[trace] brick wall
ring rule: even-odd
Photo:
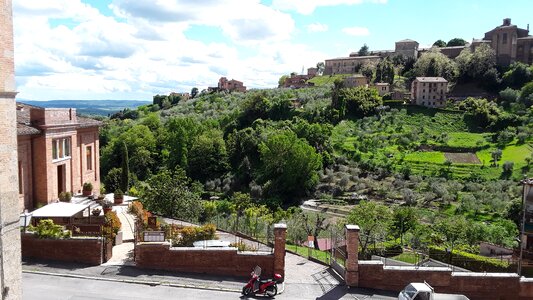
[[[99,238],[87,238],[57,239],[38,239],[33,234],[27,233],[21,235],[22,245],[21,249],[23,258],[32,258],[48,260],[62,261],[82,263],[92,265],[99,265],[103,262],[102,259],[103,255],[102,246],[103,239]],[[108,250],[107,252],[112,252]]]
[[[285,254],[285,244],[286,226],[283,224],[276,224],[274,231],[275,237],[274,254],[264,254],[251,252],[247,253],[240,253],[234,248],[227,249],[215,248],[208,249],[181,247],[171,247],[171,243],[139,243],[136,247],[136,254],[135,259],[137,267],[149,269],[154,269],[183,272],[236,276],[243,277],[249,276],[254,267],[258,265],[262,268],[262,276],[267,276],[271,277],[274,273],[278,273],[284,276]]]
[[[521,278],[516,273],[485,273],[463,272],[454,272],[449,268],[442,268],[391,266],[385,267],[381,261],[358,261],[357,256],[359,227],[347,224],[346,228],[347,254],[346,271],[347,275],[345,279],[347,285],[400,292],[408,284],[412,282],[428,282],[438,292],[463,294],[473,300],[479,299],[489,300],[533,299],[533,280]]]

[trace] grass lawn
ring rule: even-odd
[[[392,259],[408,263],[414,264],[418,263],[421,259],[420,255],[417,254],[412,252],[403,252],[403,253],[396,256],[392,257]]]
[[[444,153],[436,151],[431,151],[429,152],[414,152],[406,154],[404,158],[407,161],[414,161],[418,162],[431,163],[442,164],[445,162],[445,158]]]
[[[322,86],[330,84],[334,84],[332,83],[337,79],[343,79],[346,77],[350,76],[350,74],[340,74],[338,75],[329,75],[317,76],[307,81],[307,82],[314,83],[316,87],[317,86]]]
[[[289,250],[302,256],[305,257],[311,256],[312,257],[327,264],[329,263],[329,257],[331,256],[329,252],[313,249],[311,249],[307,247],[292,245],[286,244],[286,250]]]
[[[453,132],[448,134],[449,138],[450,139],[446,142],[446,146],[460,148],[473,148],[480,147],[488,145],[486,138],[487,134],[483,134],[466,132]]]

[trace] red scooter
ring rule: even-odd
[[[246,296],[253,295],[264,295],[270,297],[274,297],[278,292],[277,288],[277,284],[283,277],[279,274],[275,274],[273,279],[260,279],[261,269],[258,265],[254,269],[251,274],[251,278],[246,285],[242,288],[242,294]]]

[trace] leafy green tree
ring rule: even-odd
[[[504,178],[510,178],[512,174],[514,166],[514,162],[510,161],[505,161],[503,165],[502,166],[502,174]]]
[[[283,75],[279,78],[278,83],[278,87],[283,87],[286,81],[289,77],[288,75]]]
[[[322,168],[322,162],[321,157],[312,146],[311,146],[304,140],[299,138],[291,131],[280,131],[270,136],[263,142],[259,146],[260,157],[262,166],[259,172],[258,182],[265,185],[269,194],[284,199],[286,204],[291,203],[298,203],[295,198],[306,194],[315,186],[318,181],[318,176],[317,171]]]
[[[376,89],[371,89],[364,87],[356,87],[354,88],[346,88],[341,90],[339,94],[339,98],[341,103],[346,103],[347,111],[349,113],[358,116],[366,116],[371,114],[375,112],[375,108],[383,104],[383,102]]]
[[[452,38],[446,45],[447,47],[460,46],[464,46],[466,45],[466,41],[464,39],[460,38]]]
[[[127,193],[129,190],[129,162],[127,145],[124,141],[122,144],[122,155],[121,176],[121,181],[120,188]]]
[[[368,56],[369,54],[369,47],[365,44],[359,49],[358,54],[360,56]]]
[[[413,69],[414,76],[437,76],[442,77],[452,82],[456,80],[458,73],[458,71],[456,63],[437,50],[430,50],[422,55],[415,63]]]
[[[382,60],[378,63],[376,70],[376,77],[375,81],[378,82],[386,82],[390,84],[392,84],[394,80],[394,76],[395,74],[394,70],[394,66],[390,59],[387,58]]]
[[[269,113],[272,107],[271,101],[267,98],[267,94],[264,92],[256,92],[251,95],[243,105],[243,110],[239,118],[239,122],[240,128],[244,128],[251,125],[255,120],[260,119],[266,119],[269,117]]]
[[[218,178],[225,174],[229,169],[228,160],[225,143],[222,136],[223,133],[219,130],[215,129],[211,129],[201,134],[193,143],[187,157],[188,165],[188,174],[193,180],[197,180],[201,182],[205,182],[210,179]]]
[[[368,258],[369,256],[368,247],[370,243],[379,238],[387,236],[392,219],[392,214],[389,208],[386,206],[373,201],[361,201],[348,215],[346,220],[348,224],[358,225],[360,228],[359,242],[360,252],[363,258]]]
[[[316,65],[317,70],[317,74],[320,75],[322,75],[324,71],[325,67],[325,66],[324,62],[318,62]]]
[[[164,125],[166,134],[162,140],[164,157],[167,167],[172,170],[179,166],[184,169],[188,167],[188,156],[189,150],[192,146],[194,141],[205,129],[201,123],[192,117],[172,117]]]
[[[474,98],[470,97],[460,103],[458,107],[462,110],[466,110],[466,116],[472,118],[480,127],[487,128],[493,126],[497,123],[499,118],[502,116],[502,112],[495,102],[489,101],[485,99],[479,98]]]
[[[533,67],[523,63],[519,62],[514,62],[516,63],[511,64],[508,71],[503,74],[502,79],[505,86],[515,89],[519,89],[524,86],[528,82],[533,81]]]
[[[502,151],[501,149],[497,149],[493,151],[492,150],[491,154],[493,165],[493,166],[497,166],[497,164],[502,155]]]
[[[319,250],[318,237],[321,232],[327,230],[329,226],[326,216],[322,213],[302,213],[303,223],[306,232],[308,236],[312,236],[314,242],[313,244],[315,249]]]
[[[461,216],[456,215],[441,219],[437,221],[434,227],[438,239],[441,240],[437,242],[443,243],[450,248],[448,253],[453,253],[454,247],[455,247],[466,239],[466,234],[469,227],[469,223],[464,216],[460,215]],[[451,255],[450,257],[450,263],[451,261]]]
[[[519,100],[528,107],[530,107],[533,103],[533,80],[522,87]]]
[[[433,46],[438,47],[446,47],[446,42],[444,42],[444,41],[440,39],[436,41],[433,44]]]
[[[400,237],[401,244],[403,245],[403,238],[404,234],[414,228],[418,225],[418,218],[415,209],[411,207],[398,207],[393,210],[391,229],[396,235]]]
[[[196,220],[200,214],[202,208],[199,196],[191,191],[189,186],[191,182],[183,170],[179,169],[173,172],[164,170],[150,177],[142,187],[140,191],[140,198],[143,204],[149,211],[166,216],[186,220]]]
[[[374,69],[371,65],[367,64],[366,64],[361,67],[361,74],[366,77],[368,81],[371,81],[374,75]]]
[[[513,88],[506,88],[506,89],[499,92],[499,97],[502,102],[507,104],[507,106],[511,103],[513,103],[517,101],[520,95],[520,91],[512,89]]]
[[[190,92],[191,98],[195,98],[198,95],[199,91],[197,87],[193,87],[191,90],[191,94]]]

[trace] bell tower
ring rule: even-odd
[[[12,0],[0,0],[0,291],[1,299],[22,299],[21,284],[21,254],[19,222],[20,206],[18,195],[18,168],[17,145],[16,107],[15,100],[16,92],[14,70],[14,54],[12,8]]]

